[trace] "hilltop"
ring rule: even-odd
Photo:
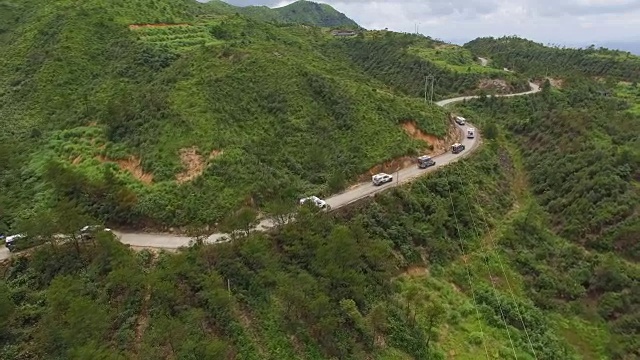
[[[275,8],[271,8],[264,6],[233,7],[233,10],[260,20],[284,23],[290,23],[310,25],[324,27],[352,28],[356,29],[360,27],[356,22],[349,18],[344,14],[339,12],[327,4],[322,4],[304,0],[299,0],[283,7]]]
[[[20,220],[52,208],[58,200],[72,200],[93,217],[116,226],[180,227],[190,223],[215,224],[231,210],[247,204],[262,211],[283,195],[292,206],[303,195],[332,193],[384,166],[390,171],[418,154],[442,151],[443,139],[452,137],[446,112],[424,101],[424,75],[436,75],[434,100],[461,94],[517,91],[527,88],[527,80],[511,73],[480,67],[468,51],[417,35],[359,30],[351,37],[333,36],[330,28],[262,21],[260,17],[238,13],[222,2],[203,4],[188,0],[87,1],[79,5],[60,0],[46,3],[35,1],[9,6],[11,14],[0,39],[4,51],[0,56],[0,114],[4,152],[2,204],[6,229],[16,227]],[[284,14],[308,6],[329,14],[328,7],[302,1],[277,11]]]
[[[640,80],[640,57],[625,51],[614,50],[592,46],[582,49],[553,47],[544,45],[533,41],[513,36],[497,38],[489,37],[474,39],[463,46],[477,56],[483,56],[491,59],[490,66],[498,68],[506,68],[519,72],[529,74],[543,74],[551,76],[564,76],[583,75],[612,77],[619,80],[634,81]]]

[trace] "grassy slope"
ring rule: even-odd
[[[96,0],[79,4],[70,1],[26,2],[15,9],[23,18],[0,38],[7,50],[0,55],[0,115],[8,158],[4,206],[6,210],[5,228],[14,226],[16,219],[32,216],[34,210],[50,208],[54,193],[80,201],[91,214],[111,223],[181,225],[191,222],[212,223],[246,200],[260,206],[288,188],[290,203],[298,196],[314,193],[328,194],[380,162],[420,151],[428,145],[409,139],[398,123],[414,119],[423,131],[442,137],[446,132],[446,115],[440,108],[424,105],[419,98],[421,94],[398,80],[411,77],[415,67],[402,68],[396,78],[383,77],[359,57],[366,48],[353,49],[348,40],[335,39],[322,28],[274,25],[230,13],[228,5],[149,0],[105,2]],[[440,67],[444,77],[436,90],[439,96],[474,88],[480,76],[464,80],[469,74],[459,74]],[[80,189],[72,195],[64,185],[43,181],[44,167],[51,160],[68,169]],[[385,65],[399,55],[420,66],[438,66],[409,54],[408,49],[394,48],[391,56],[376,55]],[[182,26],[126,28],[129,24],[186,23]],[[118,190],[103,181],[112,173],[124,184]],[[101,203],[105,197],[116,199],[112,206],[121,210],[110,213]],[[176,177],[183,173],[195,179],[182,185],[176,182]],[[112,163],[103,165],[104,159],[119,161],[121,170]],[[388,33],[387,42],[404,35]],[[183,162],[180,157],[181,151],[189,154]],[[377,40],[367,38],[367,44],[375,44]]]
[[[640,122],[633,109],[638,99],[629,85],[619,85],[622,100],[595,95],[604,84],[572,80],[564,84],[569,88],[562,92],[554,90],[531,99],[516,99],[500,103],[473,103],[458,109],[485,128],[495,123],[516,133],[508,137],[522,173],[528,173],[528,184],[510,220],[503,223],[504,230],[495,238],[502,244],[513,266],[525,285],[523,294],[533,300],[536,306],[545,310],[551,326],[583,359],[620,358],[637,355],[637,330],[627,325],[638,317],[637,286],[640,270],[637,266],[638,246],[632,239],[638,236],[638,213],[640,156],[636,135]],[[604,191],[607,186],[616,186],[616,191]],[[600,155],[603,161],[592,162]],[[557,144],[563,144],[559,153]]]

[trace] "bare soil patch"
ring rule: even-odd
[[[429,271],[426,267],[416,266],[410,266],[404,273],[404,275],[412,277],[427,276],[429,275]]]
[[[447,136],[443,139],[431,134],[422,131],[417,125],[415,121],[410,121],[402,124],[402,126],[406,133],[413,138],[419,140],[426,142],[430,148],[429,154],[432,155],[440,154],[446,152],[448,146],[451,139],[451,135],[452,129],[455,133],[455,128],[453,129],[450,128]]]
[[[176,182],[181,183],[187,182],[201,175],[205,168],[205,162],[200,154],[198,154],[197,147],[193,146],[194,147],[180,149],[179,154],[182,163],[184,168],[184,171],[176,175]]]
[[[564,84],[564,79],[547,78],[552,86],[558,88],[562,88]]]
[[[178,27],[191,26],[190,24],[184,23],[168,24],[170,23],[157,23],[153,24],[133,24],[129,25],[129,29],[133,30],[141,28],[153,28],[172,27]]]
[[[213,149],[206,160],[202,155],[198,153],[198,149],[195,145],[191,147],[180,149],[179,154],[184,170],[184,171],[176,175],[176,181],[179,183],[184,183],[192,180],[201,175],[204,171],[209,161],[213,160],[224,153],[222,152],[224,151]]]
[[[135,178],[142,182],[146,184],[153,184],[153,174],[145,173],[141,165],[141,160],[134,156],[130,156],[126,159],[111,160],[101,155],[96,157],[102,162],[113,162],[117,164],[123,170],[129,171]]]
[[[388,173],[392,173],[405,168],[411,165],[415,164],[415,159],[409,155],[402,157],[390,160],[381,164],[376,165],[368,170],[365,174],[361,175],[358,179],[359,182],[363,181],[370,180],[371,176],[381,172]]]
[[[509,93],[514,92],[514,88],[504,80],[500,79],[481,79],[477,87],[482,90],[493,91],[500,93]]]

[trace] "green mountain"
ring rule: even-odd
[[[52,208],[58,200],[73,200],[90,215],[116,226],[183,226],[193,222],[214,224],[230,211],[248,203],[262,210],[284,193],[291,204],[304,194],[326,194],[338,191],[383,162],[400,163],[403,157],[431,151],[449,132],[446,114],[440,108],[423,103],[424,77],[429,72],[438,77],[434,98],[491,90],[484,85],[502,81],[496,92],[526,88],[526,80],[506,72],[479,67],[466,50],[444,49],[445,44],[424,37],[386,32],[362,32],[354,38],[337,38],[326,28],[270,23],[228,10],[231,6],[221,3],[202,4],[188,0],[85,1],[81,5],[61,0],[51,2],[33,1],[2,6],[10,10],[0,38],[0,124],[2,130],[2,203],[4,228],[15,228],[21,219]],[[417,126],[432,143],[410,137],[402,126]],[[316,5],[302,2],[289,9]]]
[[[301,195],[333,193],[383,167],[392,169],[424,152],[437,151],[451,141],[447,112],[424,102],[424,75],[436,76],[435,97],[513,91],[526,88],[528,78],[502,69],[498,50],[451,46],[423,36],[359,29],[356,37],[335,37],[328,28],[283,23],[229,11],[229,5],[176,0],[0,1],[0,233],[36,234],[44,245],[0,262],[0,359],[483,359],[634,359],[639,356],[640,274],[640,152],[640,92],[627,59],[541,47],[522,40],[520,69],[542,84],[543,91],[526,98],[483,97],[452,108],[478,126],[484,142],[475,154],[419,179],[329,214],[301,207],[295,221],[267,232],[239,233],[233,242],[211,245],[198,241],[215,227],[242,229],[254,223],[258,213],[288,213]],[[62,243],[53,234],[72,232],[91,221],[138,228],[187,225],[195,246],[173,252],[131,249],[105,233],[84,241],[74,238]],[[495,66],[482,67],[474,56],[486,56]]]
[[[105,359],[239,358],[246,359],[443,359],[454,356],[459,358],[580,359],[632,359],[638,356],[638,315],[639,251],[640,159],[637,146],[640,117],[632,106],[640,104],[640,92],[631,84],[617,84],[611,97],[598,92],[610,85],[585,78],[566,81],[562,89],[554,89],[546,83],[542,92],[528,98],[486,98],[459,105],[455,110],[481,127],[485,143],[476,154],[411,183],[330,214],[301,208],[295,221],[267,233],[241,234],[232,242],[213,245],[199,244],[176,252],[133,251],[105,234],[85,243],[52,243],[0,265],[0,359],[100,358]],[[61,206],[52,216],[35,218],[29,228],[46,236],[50,223],[76,224],[83,218],[74,207]],[[246,207],[238,223],[248,220]]]
[[[279,8],[269,8],[265,6],[248,6],[237,9],[243,14],[263,20],[284,23],[290,23],[310,25],[325,27],[348,28],[359,28],[359,25],[344,14],[339,12],[327,4],[322,4],[304,0],[299,0],[295,2]]]
[[[492,66],[499,68],[505,67],[518,72],[530,74],[546,74],[554,76],[566,76],[573,75],[610,76],[620,80],[635,81],[640,80],[640,58],[628,52],[592,47],[582,49],[551,47],[525,39],[513,36],[509,37],[495,38],[490,37],[474,39],[463,46],[478,56],[482,56],[490,58]]]

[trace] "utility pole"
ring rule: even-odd
[[[230,285],[230,279],[227,279],[227,281],[228,293],[231,294]]]
[[[433,103],[434,89],[435,77],[434,75],[432,78],[431,88],[431,92],[430,101],[432,105]]]
[[[430,99],[430,103],[433,103],[433,99],[434,85],[435,78],[433,75],[429,74],[425,79],[425,104],[427,101],[427,95],[428,85],[428,81],[431,80],[431,88]]]

